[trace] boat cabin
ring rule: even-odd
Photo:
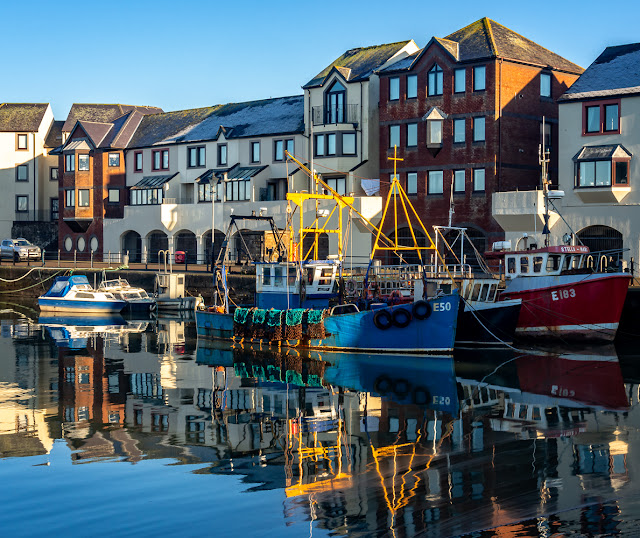
[[[311,261],[303,262],[301,266],[296,263],[256,263],[256,307],[266,309],[273,308],[277,309],[296,308],[328,308],[330,300],[338,296],[338,263],[329,261]]]
[[[592,259],[589,248],[585,246],[555,246],[521,251],[504,251],[491,253],[490,257],[499,257],[504,259],[504,268],[505,278],[510,279],[520,276],[555,276],[573,270],[580,270],[597,265],[598,261]]]

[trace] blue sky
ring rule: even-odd
[[[602,2],[483,2],[460,0],[453,2],[328,1],[319,2],[201,1],[142,0],[99,2],[68,0],[59,3],[39,1],[3,2],[2,64],[0,82],[0,102],[51,102],[56,119],[65,119],[72,102],[117,103],[159,106],[167,111],[303,93],[300,87],[349,48],[413,39],[421,47],[433,36],[442,37],[486,16],[586,68],[606,46],[638,42],[637,24],[640,4],[628,2],[615,3],[615,14],[608,14]]]

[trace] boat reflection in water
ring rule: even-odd
[[[631,509],[639,487],[631,481],[633,453],[638,385],[625,386],[614,348],[598,348],[598,355],[487,353],[437,357],[286,351],[276,352],[195,339],[193,324],[161,319],[139,331],[130,331],[115,339],[107,333],[86,339],[86,349],[57,345],[58,360],[35,367],[32,361],[10,361],[12,368],[4,368],[0,404],[14,398],[28,372],[37,372],[38,379],[30,389],[56,387],[28,404],[42,407],[45,419],[29,425],[29,443],[16,431],[2,456],[6,458],[48,453],[60,438],[72,447],[71,462],[163,460],[196,465],[208,491],[226,487],[227,474],[239,477],[246,486],[241,494],[230,490],[227,499],[219,498],[212,514],[224,521],[224,529],[231,535],[243,523],[223,515],[248,499],[245,494],[273,490],[279,494],[249,499],[257,515],[269,515],[275,536],[289,526],[308,532],[309,523],[326,533],[442,536],[461,535],[495,527],[524,536],[567,531],[589,535],[625,531],[620,513],[628,507],[624,521],[638,523],[640,513]],[[133,488],[144,498],[175,465],[158,466],[149,491],[135,472],[137,465],[119,475],[119,488]],[[2,414],[3,431],[10,431],[27,409],[19,401],[10,415]],[[176,495],[185,488],[176,487],[162,495]]]

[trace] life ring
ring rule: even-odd
[[[393,323],[392,315],[385,309],[376,311],[373,317],[373,322],[376,327],[381,330],[385,330],[390,328]]]
[[[398,308],[393,311],[392,316],[393,324],[399,328],[403,328],[407,327],[410,323],[412,319],[411,313],[404,308]]]
[[[385,375],[381,375],[375,380],[374,385],[374,391],[379,394],[383,395],[389,392],[392,387],[392,383],[390,378]]]
[[[411,384],[407,380],[403,379],[398,379],[394,382],[393,387],[394,393],[401,399],[405,398],[409,393]]]
[[[431,306],[428,302],[423,300],[419,300],[413,304],[412,311],[413,316],[417,319],[422,320],[428,318],[431,314],[432,310]]]
[[[345,290],[347,294],[347,295],[351,296],[355,295],[357,287],[355,280],[351,279],[345,283]]]
[[[419,405],[425,405],[430,402],[430,397],[431,399],[430,392],[424,386],[418,386],[413,389],[411,398],[413,403]]]

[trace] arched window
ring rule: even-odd
[[[420,264],[420,259],[416,250],[407,250],[398,252],[397,254],[392,251],[389,252],[389,259],[388,263],[393,265],[398,264],[403,262],[411,265]],[[411,231],[408,227],[398,228],[398,240],[397,242],[399,246],[414,247],[414,242]],[[423,247],[427,245],[426,237],[422,231],[414,229],[415,238],[418,246]],[[431,251],[421,250],[420,254],[424,263],[429,263]],[[395,231],[388,236],[395,242]]]
[[[344,123],[345,119],[346,89],[337,79],[325,94],[325,123]]]
[[[592,253],[597,252],[603,253],[609,251],[607,258],[613,258],[617,263],[622,258],[623,238],[622,233],[610,227],[602,225],[594,225],[583,229],[576,234],[583,244],[588,247]]]
[[[438,64],[434,64],[434,66],[429,70],[428,75],[428,85],[427,89],[428,95],[429,96],[443,95],[443,70]]]

